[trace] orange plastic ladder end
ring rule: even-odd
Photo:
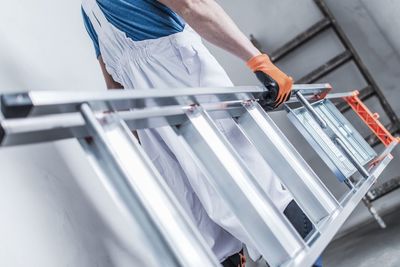
[[[333,87],[329,84],[325,84],[326,88],[326,90],[324,90],[324,91],[320,93],[315,95],[313,98],[315,100],[320,100],[325,99],[328,94],[333,90]]]
[[[357,90],[352,92],[352,96],[344,97],[344,99],[348,104],[356,113],[360,118],[371,130],[383,144],[387,147],[393,142],[400,142],[400,138],[393,136],[379,120],[379,113],[372,113],[369,109],[358,97],[360,93]]]

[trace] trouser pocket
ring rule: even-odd
[[[178,45],[180,44],[176,45],[176,48],[178,52],[179,58],[182,63],[183,68],[184,68],[189,75],[191,75],[197,73],[200,67],[200,64],[197,51],[193,46],[189,44],[185,45]]]

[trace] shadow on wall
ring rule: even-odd
[[[38,72],[38,69],[33,67],[32,62],[27,62],[24,57],[22,52],[20,51],[17,53],[5,53],[1,56],[0,73],[0,83],[1,85],[0,92],[11,91],[20,91],[28,88],[32,81],[39,80],[44,80],[42,75]],[[8,43],[6,38],[2,38],[0,42],[0,51],[12,51],[12,45]],[[1,37],[6,35],[0,32]],[[21,64],[22,61],[26,64]]]
[[[0,222],[0,233],[2,240],[0,250],[7,253],[0,253],[0,266],[129,266],[134,262],[141,266],[149,266],[134,255],[141,255],[134,251],[130,245],[121,238],[121,233],[135,241],[140,241],[140,236],[136,236],[135,228],[128,228],[122,223],[124,219],[110,201],[94,173],[87,168],[88,163],[76,145],[71,140],[55,144],[44,144],[14,148],[0,148],[0,168],[2,172],[2,185],[0,189],[0,208],[3,218]],[[61,151],[70,146],[69,155]],[[98,195],[99,201],[94,202],[93,195]],[[110,224],[107,220],[116,221]],[[74,153],[75,159],[70,158]]]

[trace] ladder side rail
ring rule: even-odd
[[[214,98],[208,98],[207,101],[220,102],[219,99],[223,101],[237,100],[241,94],[245,94],[252,93],[260,97],[267,93],[267,89],[263,86],[240,86],[238,87],[228,87],[190,88],[168,89],[140,90],[115,90],[92,92],[94,91],[36,91],[8,94],[3,94],[0,96],[1,110],[5,118],[20,118],[53,114],[60,113],[75,112],[77,107],[82,103],[90,103],[92,108],[96,110],[103,110],[111,106],[115,110],[121,110],[133,108],[141,108],[148,107],[146,101],[151,99],[159,106],[173,105],[177,103],[184,105],[189,105],[193,103],[193,97],[200,96],[219,96]],[[306,96],[311,98],[315,95],[322,94],[326,95],[331,89],[330,84],[320,84],[302,85],[293,85],[293,91],[300,91]],[[200,102],[194,104],[204,104],[200,97]]]
[[[80,93],[77,99],[70,103],[57,94],[57,98],[53,98],[54,92],[29,92],[36,101],[32,101],[33,107],[39,109],[37,115],[43,113],[41,117],[34,114],[26,114],[20,118],[10,118],[0,120],[0,146],[7,146],[19,145],[53,141],[75,137],[79,138],[87,135],[83,120],[80,113],[74,111],[82,103],[76,101],[83,101],[88,98],[86,92]],[[182,123],[187,119],[183,111],[189,105],[195,104],[194,99],[181,101],[183,103],[178,104],[174,103],[168,106],[150,107],[142,109],[132,109],[130,105],[128,111],[120,110],[118,113],[127,123],[131,129],[155,128],[167,125],[177,125]],[[232,117],[238,117],[244,112],[241,103],[254,97],[247,94],[237,95],[234,96],[220,97],[217,102],[203,103],[202,106],[209,111],[227,110]],[[314,84],[312,85],[296,85],[296,90],[304,94],[307,99],[313,99],[325,96],[331,89],[330,84]],[[24,107],[17,102],[18,95],[14,94],[11,95],[7,94],[2,96],[6,96],[9,100],[9,108],[14,109],[20,114],[24,114]],[[123,106],[115,106],[111,100],[104,102],[99,101],[95,103],[96,110],[117,110]],[[128,97],[132,93],[126,94],[121,89],[121,92],[105,92],[113,99],[120,99],[124,97]],[[349,96],[352,94],[328,94],[326,98],[340,98]],[[297,103],[297,99],[294,95],[288,103],[289,104]],[[42,96],[45,98],[45,104],[40,102]],[[125,103],[133,104],[125,99]],[[100,99],[106,99],[103,95]],[[68,91],[68,96],[72,93]],[[60,101],[65,101],[62,105]],[[51,110],[49,107],[55,107]],[[43,115],[45,113],[49,115]]]
[[[159,241],[169,249],[169,253],[175,257],[177,263],[172,266],[219,266],[220,264],[188,216],[175,198],[170,190],[125,123],[115,114],[102,115],[102,118],[98,119],[88,104],[81,105],[81,111],[89,130],[93,137],[93,144],[97,147],[96,151],[91,149],[96,155],[98,161],[97,165],[109,172],[107,178],[107,188],[122,209],[130,218],[143,220],[143,229],[150,238],[159,235],[153,240],[155,247]]]
[[[89,135],[81,114],[77,112],[74,113],[59,114],[36,117],[31,117],[20,119],[10,119],[0,120],[0,145],[1,147],[31,144],[61,140],[71,138],[81,138]],[[184,110],[191,108],[188,106],[167,106],[169,107],[152,108],[141,110],[121,111],[117,113],[127,124],[131,130],[162,127],[168,125],[178,125],[188,120]],[[203,105],[209,112],[213,113],[220,110],[226,110],[233,117],[239,117],[244,111],[240,101],[237,105],[226,104],[226,102],[220,103],[207,104]]]

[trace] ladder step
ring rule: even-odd
[[[274,171],[281,180],[284,185],[293,195],[296,201],[314,224],[318,223],[323,219],[335,211],[340,206],[337,201],[305,161],[295,149],[269,116],[265,113],[257,103],[244,105],[247,111],[238,119],[238,123],[241,129],[251,141],[267,163],[273,167]]]
[[[267,260],[273,266],[279,266],[304,248],[305,244],[303,240],[283,214],[275,206],[264,191],[260,188],[256,179],[243,161],[206,112],[197,107],[187,113],[190,121],[180,127],[179,134],[182,138],[184,147],[192,156],[210,184],[226,204],[248,233],[250,242]]]
[[[139,224],[152,245],[153,252],[159,253],[156,258],[159,262],[159,266],[212,266],[217,267],[221,265],[212,252],[210,247],[205,243],[196,227],[181,206],[155,167],[129,129],[124,121],[115,114],[108,114],[98,119],[88,104],[82,104],[81,111],[93,139],[89,142],[81,138],[80,143],[90,159],[93,166],[101,178],[108,192],[121,210],[131,220],[135,221]]]
[[[305,106],[295,109],[288,108],[288,117],[309,143],[341,182],[346,182],[350,176],[359,171],[365,176],[369,176],[363,167],[376,156],[376,153],[343,115],[337,109],[328,99],[312,103],[311,107],[315,112],[319,114],[326,124],[326,128],[322,128],[310,114]]]

